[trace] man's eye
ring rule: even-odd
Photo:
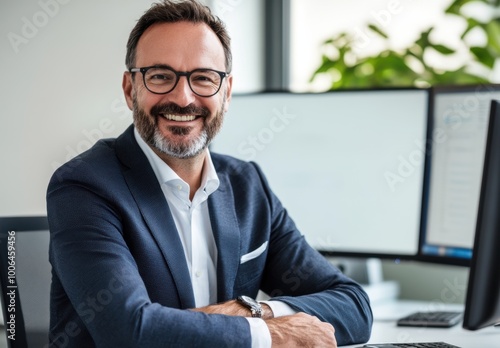
[[[217,75],[217,78],[211,75],[207,74],[196,74],[191,77],[191,81],[197,83],[202,83],[207,84],[209,83],[214,84],[218,81],[215,80],[219,77]]]
[[[166,75],[160,74],[155,74],[150,77],[151,80],[167,80],[170,78]]]
[[[153,73],[147,77],[147,83],[159,85],[175,83],[175,75],[170,74],[158,73]]]
[[[194,76],[193,79],[199,81],[211,81],[210,77],[203,75],[196,75],[198,76]]]

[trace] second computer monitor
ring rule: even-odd
[[[500,99],[500,85],[488,85],[441,87],[435,87],[430,90],[428,132],[424,197],[423,201],[419,255],[419,260],[467,266],[470,262],[475,230],[488,124],[490,103],[491,99]]]

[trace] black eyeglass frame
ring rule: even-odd
[[[130,68],[129,71],[131,73],[141,72],[143,77],[143,81],[144,85],[149,92],[160,95],[167,94],[174,90],[178,83],[180,79],[180,77],[184,76],[187,78],[188,84],[192,92],[201,97],[211,97],[219,92],[225,77],[229,76],[230,73],[207,68],[201,68],[195,69],[191,71],[177,71],[167,66],[156,65],[152,66],[135,68]],[[165,92],[156,92],[151,90],[148,86],[146,82],[146,75],[147,71],[154,68],[159,69],[164,69],[172,71],[176,75],[176,80],[171,89]],[[196,92],[191,85],[190,76],[194,73],[201,71],[209,71],[217,73],[220,77],[220,83],[217,89],[213,94],[207,95],[203,95]]]

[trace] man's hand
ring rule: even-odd
[[[271,334],[273,348],[284,347],[327,347],[336,348],[337,344],[334,333],[336,333],[332,325],[328,323],[322,322],[316,317],[303,313],[298,313],[293,315],[279,317],[267,320],[266,321]]]
[[[271,334],[273,348],[278,348],[283,347],[287,348],[292,347],[321,347],[336,348],[335,330],[331,324],[322,322],[316,317],[301,312],[293,315],[283,316],[274,318],[272,310],[266,304],[262,304],[263,310],[263,317]],[[222,314],[236,316],[251,317],[251,311],[239,303],[235,300],[231,300],[226,302],[209,306],[190,309],[209,314]]]

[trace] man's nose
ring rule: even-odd
[[[187,76],[180,76],[176,86],[172,91],[167,94],[168,98],[181,107],[184,107],[191,104],[195,101],[196,96],[190,87]]]

